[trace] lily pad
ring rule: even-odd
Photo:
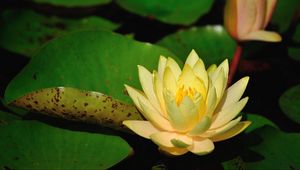
[[[286,115],[288,117],[292,120],[300,124],[300,89],[300,85],[295,85],[297,86],[292,87],[283,93],[279,100],[279,103],[280,107],[282,110]]]
[[[298,158],[300,151],[300,144],[299,146],[300,138],[300,133],[285,133],[275,128],[269,126],[265,126],[257,130],[252,134],[253,139],[255,136],[260,142],[256,145],[251,146],[250,149],[254,152],[259,155],[261,159],[254,161],[246,161],[246,169],[286,169],[298,169],[300,166],[300,159]]]
[[[93,133],[71,131],[54,127],[35,121],[14,121],[6,125],[0,126],[0,168],[3,169],[106,169],[121,161],[132,153],[132,150],[128,144],[122,139],[116,136]]]
[[[199,55],[204,61],[207,66],[220,63],[225,59],[228,58],[229,60],[233,57],[236,46],[236,42],[231,38],[223,27],[219,25],[213,26],[195,27],[187,30],[183,30],[167,36],[157,43],[157,44],[167,48],[174,52],[178,56],[183,58],[181,58],[184,62],[187,55],[191,49],[195,49]]]
[[[116,2],[122,7],[127,10],[133,13],[143,16],[154,18],[166,23],[173,24],[179,24],[188,25],[194,22],[200,17],[207,13],[210,9],[214,1],[212,0],[191,0],[187,2],[185,1],[163,0],[165,1],[157,0],[117,0]]]
[[[59,87],[71,87],[87,91],[95,91],[112,97],[112,100],[118,100],[127,103],[132,103],[126,92],[124,87],[124,83],[140,88],[138,76],[137,65],[142,65],[151,70],[156,69],[160,55],[170,56],[179,61],[172,53],[165,49],[148,43],[143,43],[129,39],[123,36],[111,32],[101,31],[83,31],[69,34],[56,39],[48,43],[37,55],[33,57],[29,63],[9,84],[5,93],[5,101],[9,103],[31,92],[46,88]]]
[[[0,109],[0,125],[2,124],[6,124],[11,121],[13,120],[17,120],[22,118],[18,116],[11,113],[6,113],[8,112],[2,111]]]
[[[299,142],[300,142],[300,133],[286,133],[281,131],[277,128],[270,126],[263,126],[248,133],[246,137],[243,139],[245,143],[245,149],[240,151],[240,155],[233,159],[226,161],[222,163],[224,169],[226,170],[241,169],[245,170],[262,169],[298,169],[300,166],[300,161],[298,157],[300,150]]]
[[[288,50],[289,56],[295,60],[298,61],[300,61],[300,48],[293,47],[289,47]]]
[[[71,0],[73,1],[67,0],[31,0],[37,3],[46,4],[55,5],[55,6],[72,7],[89,7],[99,5],[103,5],[108,3],[112,1],[110,0],[78,0]]]
[[[246,117],[246,119],[252,122],[250,126],[244,131],[247,133],[249,133],[255,130],[256,129],[260,128],[266,125],[273,126],[271,127],[277,128],[279,129],[277,125],[270,120],[263,116],[255,114],[247,114]]]
[[[290,24],[292,21],[293,17],[296,13],[297,9],[299,12],[300,8],[300,1],[298,0],[278,0],[277,3],[276,7],[272,16],[272,18],[271,22],[275,24],[279,27],[279,31],[282,32],[286,31],[290,25]]]
[[[113,30],[120,26],[116,24],[102,18],[94,16],[76,19],[59,18],[54,16],[46,16],[42,15],[30,10],[6,10],[2,12],[2,22],[0,26],[0,46],[10,51],[30,57],[47,42],[52,39],[60,35],[75,31],[82,30],[98,30],[96,29]]]
[[[14,105],[31,111],[45,113],[52,116],[66,118],[64,119],[72,120],[81,121],[90,123],[99,124],[103,126],[113,128],[119,130],[124,130],[122,122],[125,120],[142,120],[143,118],[137,110],[134,105],[126,104],[116,100],[112,100],[112,98],[101,93],[96,92],[84,91],[73,88],[67,87],[59,87],[57,88],[51,88],[38,90],[30,93],[20,98],[13,102]]]

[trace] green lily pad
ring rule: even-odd
[[[0,46],[10,51],[30,57],[47,42],[52,39],[60,35],[75,31],[82,30],[98,30],[96,29],[112,30],[117,29],[119,25],[99,17],[93,16],[77,19],[60,18],[52,16],[46,16],[42,15],[30,10],[4,10],[1,15],[3,21],[0,26]]]
[[[263,128],[257,129],[254,133],[252,137],[256,137],[260,142],[256,145],[250,147],[250,149],[262,157],[258,160],[254,161],[247,161],[246,165],[247,169],[287,169],[298,169],[300,166],[300,159],[298,158],[300,151],[300,144],[299,146],[300,138],[300,133],[285,133],[275,128],[268,126],[264,126]]]
[[[288,49],[288,53],[290,57],[297,61],[300,61],[300,48],[293,47],[289,47]]]
[[[33,57],[29,63],[9,84],[5,93],[5,101],[9,103],[31,92],[46,88],[59,87],[71,87],[87,91],[95,91],[112,97],[112,100],[118,100],[127,103],[132,103],[125,90],[124,83],[140,88],[138,76],[137,65],[142,65],[151,70],[156,69],[160,55],[169,56],[179,61],[172,53],[165,49],[148,43],[143,43],[129,39],[123,36],[110,32],[100,31],[85,31],[72,33],[49,42],[37,55]]]
[[[93,133],[71,131],[54,127],[35,121],[15,121],[6,125],[0,126],[0,168],[3,169],[106,169],[116,164],[131,154],[132,154],[132,150],[128,144],[122,139],[116,136]]]
[[[191,49],[195,49],[198,54],[204,61],[207,66],[213,64],[217,64],[221,63],[224,59],[228,58],[230,61],[233,56],[236,46],[236,42],[231,38],[223,27],[219,25],[213,26],[195,27],[187,30],[183,30],[168,36],[167,36],[157,43],[157,44],[167,48],[174,52],[178,56],[185,62],[187,56]]]
[[[279,32],[283,32],[287,30],[290,25],[290,24],[292,21],[293,17],[298,9],[299,11],[300,9],[300,1],[298,0],[278,0],[277,3],[276,7],[272,16],[272,18],[271,22],[277,25],[279,29]]]
[[[31,0],[37,3],[46,4],[55,5],[55,6],[72,7],[89,7],[99,5],[103,5],[108,3],[112,1],[110,0],[71,0],[73,1],[67,0]]]
[[[212,0],[191,0],[187,2],[185,1],[163,0],[165,1],[157,0],[117,0],[116,2],[122,7],[127,10],[131,12],[142,16],[151,17],[170,24],[179,24],[188,25],[194,22],[200,17],[207,13],[210,9],[214,1]]]
[[[13,120],[17,120],[22,118],[18,116],[11,113],[3,112],[5,111],[0,110],[0,125],[2,124],[6,124],[11,121]]]
[[[282,110],[286,115],[288,117],[292,120],[300,124],[300,89],[300,85],[297,85],[293,87],[284,92],[281,97],[280,96],[279,103],[280,107]]]
[[[255,130],[256,129],[260,128],[266,125],[273,126],[271,127],[277,128],[279,129],[277,125],[272,122],[272,121],[268,119],[263,116],[255,114],[247,114],[246,117],[246,119],[252,122],[250,126],[244,131],[247,133],[249,133]]]

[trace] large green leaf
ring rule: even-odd
[[[101,5],[106,4],[112,1],[110,0],[71,0],[73,1],[67,0],[31,0],[37,3],[48,4],[57,6],[72,7],[88,7],[97,5]]]
[[[285,114],[292,120],[300,124],[300,89],[300,85],[297,85],[293,87],[284,92],[282,96],[280,97],[279,102],[280,107]]]
[[[129,103],[131,101],[125,91],[124,84],[126,83],[135,87],[140,88],[140,84],[138,78],[137,65],[142,65],[151,70],[156,69],[158,61],[160,55],[171,56],[175,57],[172,53],[165,49],[148,43],[143,43],[135,41],[114,33],[103,31],[84,31],[70,34],[63,36],[52,41],[42,48],[38,54],[32,58],[29,64],[11,81],[6,90],[5,95],[5,99],[8,103],[31,92],[44,88],[59,87],[72,87],[88,91],[96,91],[112,97],[114,99]]]
[[[246,164],[246,169],[296,169],[300,168],[300,158],[299,160],[300,146],[299,144],[300,140],[300,133],[284,133],[279,130],[269,126],[263,126],[265,127],[255,130],[251,137],[252,139],[258,141],[259,143],[250,147],[253,152],[260,155],[260,159],[254,158],[255,160],[252,161],[248,160]]]
[[[300,1],[298,0],[278,0],[277,3],[275,10],[273,14],[271,22],[275,24],[279,27],[279,31],[282,32],[286,31],[292,21],[293,17],[296,13],[296,10],[300,10]]]
[[[288,50],[289,56],[295,60],[300,61],[300,48],[294,47],[289,47]]]
[[[251,125],[247,128],[246,128],[245,132],[248,133],[249,133],[255,130],[256,129],[260,128],[266,125],[273,126],[271,127],[278,128],[276,124],[275,124],[270,120],[266,118],[263,116],[255,114],[247,114],[246,117],[246,119],[252,122]]]
[[[176,33],[168,36],[159,41],[158,44],[171,50],[184,61],[186,59],[187,55],[191,50],[191,49],[195,49],[199,55],[204,61],[206,65],[214,64],[218,64],[226,58],[232,59],[236,46],[235,41],[230,37],[222,26],[217,25],[215,26],[195,27],[188,30],[183,30]]]
[[[226,161],[222,163],[224,169],[227,170],[243,169],[245,170],[268,169],[291,169],[291,170],[300,168],[300,161],[299,157],[300,147],[299,143],[300,141],[300,133],[285,133],[276,128],[269,126],[264,126],[255,130],[248,134],[246,138],[244,138],[246,148],[240,151],[240,155],[235,158],[231,160]]]
[[[94,133],[78,132],[56,128],[45,124],[34,121],[15,121],[6,125],[0,126],[0,169],[106,169],[112,166],[131,154],[132,150],[128,144],[119,137],[108,135]]]
[[[118,25],[99,17],[93,16],[78,19],[74,19],[60,18],[52,16],[46,16],[42,15],[30,10],[4,10],[1,16],[3,21],[1,22],[0,29],[0,46],[11,51],[30,57],[43,45],[50,40],[62,34],[74,31],[83,30],[94,30],[99,29],[112,30],[116,29]]]
[[[180,0],[175,1],[173,0],[117,0],[117,3],[122,7],[129,11],[142,16],[153,17],[163,22],[174,24],[181,24],[186,25],[190,24],[194,22],[201,16],[208,12],[213,4],[213,0],[192,0],[188,1]]]
[[[6,124],[11,121],[13,120],[17,120],[21,118],[21,117],[18,116],[11,113],[3,112],[5,111],[0,110],[0,125],[2,124]]]

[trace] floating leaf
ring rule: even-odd
[[[195,49],[196,51],[204,61],[207,67],[211,64],[219,63],[223,61],[223,60],[227,58],[232,59],[236,46],[235,41],[230,37],[222,26],[217,25],[215,26],[195,27],[188,30],[183,30],[171,35],[167,36],[157,43],[157,44],[167,48],[174,52],[178,57],[184,57],[188,54],[191,49]],[[182,58],[183,62],[186,58]]]
[[[55,6],[72,7],[89,7],[93,6],[106,4],[112,1],[110,0],[78,0],[71,0],[73,1],[67,0],[31,0],[37,3],[46,4],[55,5]]]
[[[300,124],[300,89],[300,85],[297,85],[293,87],[284,92],[282,96],[280,97],[279,102],[280,107],[282,110],[286,115],[288,117],[292,120]]]
[[[108,135],[83,132],[78,132],[56,128],[36,121],[15,121],[6,125],[0,126],[0,169],[106,169],[112,166],[131,154],[132,151],[129,145],[119,137]]]
[[[112,30],[116,29],[118,25],[111,22],[102,18],[94,16],[77,19],[65,19],[52,16],[53,17],[49,17],[42,15],[30,10],[6,10],[2,12],[2,21],[0,28],[0,46],[8,50],[30,57],[43,45],[50,40],[62,34],[74,31],[83,30],[94,30],[99,29]]]
[[[223,165],[224,170],[246,170],[245,165],[246,167],[245,161],[244,163],[243,159],[239,156],[235,158],[224,162],[222,162],[222,167]]]
[[[300,1],[298,0],[278,0],[277,3],[275,10],[273,14],[271,22],[275,24],[279,27],[279,31],[282,32],[286,31],[292,21],[293,17],[298,9],[299,11],[300,9]]]
[[[28,94],[16,100],[13,104],[20,107],[25,108],[32,111],[40,112],[55,116],[60,117],[71,120],[78,120],[93,123],[100,124],[104,126],[120,130],[124,130],[122,125],[122,121],[127,120],[139,120],[143,119],[137,110],[133,105],[125,104],[121,102],[116,100],[112,100],[112,98],[103,94],[97,92],[93,92],[83,91],[77,89],[65,87],[60,87],[58,88],[51,88],[39,90]]]
[[[290,47],[288,49],[289,56],[295,60],[300,61],[300,48]]]
[[[0,109],[0,125],[3,124],[7,124],[9,121],[16,120],[20,119],[20,117],[16,115],[2,111]]]
[[[139,88],[139,84],[137,70],[137,65],[143,65],[150,70],[156,69],[158,60],[160,55],[171,56],[177,60],[172,53],[165,49],[148,43],[143,43],[129,39],[120,35],[111,32],[101,31],[84,31],[72,33],[56,39],[47,44],[37,55],[33,57],[29,63],[9,84],[5,93],[5,99],[8,103],[31,92],[41,89],[55,87],[72,87],[88,91],[96,91],[111,96],[115,99],[131,103],[130,99],[125,91],[124,83],[126,83]]]
[[[102,105],[98,107],[111,107],[104,111],[118,110],[119,114],[126,106],[114,108],[114,103],[132,103],[126,92],[124,87],[124,83],[140,88],[137,71],[137,65],[143,65],[150,70],[156,69],[158,60],[160,55],[172,56],[177,60],[172,53],[160,47],[146,43],[141,43],[113,33],[104,31],[85,31],[70,34],[54,40],[47,44],[36,56],[32,58],[29,64],[11,81],[6,90],[5,95],[6,102],[9,103],[32,92],[42,89],[57,87],[73,87],[81,90],[98,92],[111,97],[111,106]],[[73,102],[76,97],[82,94],[79,92],[66,98],[65,102]],[[127,114],[133,109],[128,106]],[[36,96],[34,97],[43,98],[42,92],[40,97]],[[94,99],[84,99],[81,101],[88,100],[96,100]],[[70,114],[78,115],[79,114],[71,112]],[[86,110],[80,110],[80,113],[84,112]],[[49,98],[45,97],[45,100]]]
[[[212,0],[191,0],[187,2],[185,1],[163,0],[165,1],[157,0],[117,0],[116,2],[122,7],[129,11],[139,15],[149,17],[153,17],[163,22],[174,24],[181,24],[186,25],[191,24],[197,20],[198,18],[207,13],[210,9],[214,1]]]
[[[247,114],[246,117],[247,117],[246,119],[252,122],[250,126],[244,131],[247,133],[249,133],[256,129],[260,128],[266,125],[273,126],[271,127],[278,128],[276,124],[275,124],[270,120],[260,115],[254,114]]]
[[[246,161],[246,169],[277,169],[298,169],[300,166],[300,158],[299,160],[300,146],[299,144],[300,140],[300,133],[285,133],[275,128],[269,126],[265,126],[261,128],[254,131],[251,137],[251,140],[255,140],[259,141],[259,143],[250,147],[251,150],[258,155],[259,155],[260,159],[254,158],[255,160],[249,161],[251,160]]]

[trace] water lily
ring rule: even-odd
[[[201,155],[207,154],[213,151],[214,147],[214,142],[222,141],[237,135],[250,125],[250,121],[241,121],[242,116],[237,116],[248,101],[248,96],[240,100],[248,83],[249,77],[244,77],[230,87],[226,89],[229,68],[227,60],[223,61],[219,66],[213,65],[206,70],[203,62],[193,49],[188,57],[182,70],[176,62],[171,58],[160,57],[157,71],[150,72],[142,66],[138,66],[139,78],[142,86],[143,92],[127,85],[125,85],[129,94],[136,106],[147,120],[129,120],[123,121],[123,124],[139,135],[145,138],[150,139],[159,146],[159,149],[173,155],[182,155],[189,151],[196,154]]]
[[[267,31],[264,30],[271,18],[274,9],[276,4],[276,0],[227,0],[225,5],[224,18],[225,26],[230,35],[234,38],[239,41],[251,40],[255,40],[275,42],[281,41],[281,36],[275,32]]]

